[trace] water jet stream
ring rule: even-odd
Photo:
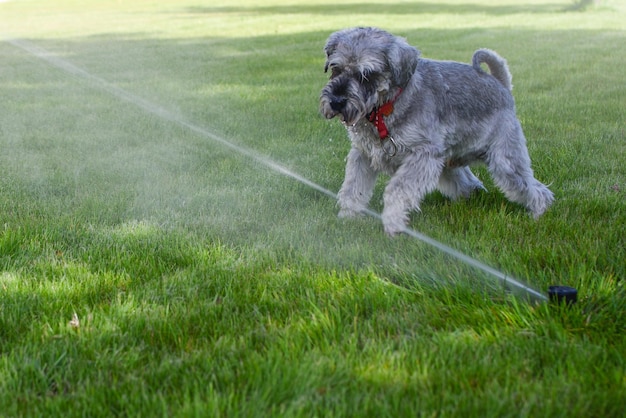
[[[236,144],[197,124],[187,121],[171,112],[139,96],[133,94],[115,85],[76,66],[70,62],[39,46],[26,40],[1,36],[3,41],[73,76],[86,80],[94,86],[118,98],[162,119],[186,128],[199,135],[208,138],[257,162],[276,172],[291,178],[333,199],[337,200],[337,194],[283,166],[251,149]],[[408,235],[427,244],[460,261],[498,279],[504,288],[518,291],[538,301],[548,301],[548,297],[506,274],[427,236],[407,227],[403,232]],[[373,218],[381,220],[381,214],[369,209],[365,212]]]

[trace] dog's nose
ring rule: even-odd
[[[344,109],[347,102],[347,99],[344,97],[333,97],[330,102],[330,106],[334,111],[339,112]]]

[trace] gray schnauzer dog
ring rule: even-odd
[[[522,204],[537,218],[545,212],[553,201],[553,194],[547,187],[534,178],[522,128],[516,116],[510,73],[505,60],[491,50],[481,49],[474,53],[472,65],[420,58],[420,51],[410,45],[403,39],[376,28],[352,28],[333,33],[328,39],[325,48],[327,59],[324,71],[330,71],[330,80],[321,92],[320,111],[327,120],[338,116],[346,127],[351,141],[351,149],[347,157],[345,180],[338,194],[339,217],[359,215],[368,207],[379,172],[391,176],[383,194],[384,206],[382,217],[385,233],[392,235],[405,231],[410,210],[418,210],[424,195],[436,189],[451,199],[466,198],[476,189],[484,189],[482,182],[470,171],[469,164],[481,162],[485,163],[496,184],[509,200]],[[481,69],[482,62],[488,66],[489,73]]]

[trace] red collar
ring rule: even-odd
[[[389,132],[384,120],[383,116],[389,116],[393,112],[394,108],[393,104],[401,93],[402,93],[402,89],[400,88],[393,99],[385,103],[371,112],[368,117],[369,121],[376,127],[380,137],[381,141],[389,137]]]

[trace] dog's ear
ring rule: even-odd
[[[405,86],[413,75],[415,71],[420,54],[420,51],[410,45],[403,39],[399,39],[398,41],[391,44],[387,53],[388,64],[391,72],[393,83],[398,86]]]
[[[324,49],[326,56],[326,61],[324,69],[324,72],[327,72],[329,68],[330,63],[329,60],[330,57],[334,52],[339,42],[339,37],[338,33],[333,33],[328,39],[324,48]]]

